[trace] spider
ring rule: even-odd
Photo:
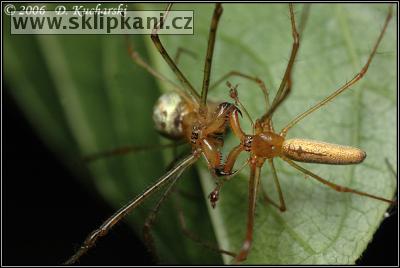
[[[300,162],[339,165],[359,164],[366,158],[366,154],[363,150],[353,147],[306,139],[286,139],[289,130],[306,117],[322,107],[350,88],[365,76],[392,17],[392,6],[390,6],[384,24],[380,33],[365,64],[353,78],[345,83],[328,96],[290,121],[280,132],[276,132],[273,126],[272,117],[277,108],[281,105],[290,93],[292,86],[291,75],[300,44],[300,36],[297,30],[295,18],[292,4],[288,4],[291,22],[293,42],[290,56],[286,70],[277,92],[272,102],[270,103],[267,89],[260,83],[266,104],[266,110],[262,117],[253,122],[238,96],[238,85],[234,86],[228,81],[227,85],[230,89],[230,96],[247,116],[251,122],[253,133],[248,135],[242,130],[237,110],[233,111],[230,117],[230,126],[235,136],[240,140],[240,144],[233,148],[229,154],[219,174],[222,177],[214,190],[209,196],[212,207],[216,206],[222,186],[228,179],[223,178],[224,174],[231,174],[240,152],[248,152],[250,156],[245,164],[250,166],[250,176],[248,190],[248,209],[246,234],[240,250],[236,255],[234,262],[239,263],[246,260],[253,242],[254,222],[258,192],[260,187],[260,179],[261,169],[267,161],[280,199],[278,204],[263,191],[265,201],[276,207],[282,212],[286,211],[286,205],[274,163],[274,158],[280,158],[299,171],[338,192],[355,194],[388,203],[391,205],[395,204],[395,200],[385,198],[328,181],[296,163]]]
[[[130,212],[163,186],[166,186],[166,190],[145,222],[144,235],[150,248],[152,248],[152,239],[150,231],[159,208],[185,170],[192,166],[201,156],[205,159],[211,173],[216,176],[221,167],[221,156],[220,149],[223,145],[224,134],[229,121],[229,117],[233,110],[240,112],[236,106],[227,102],[217,104],[207,102],[207,95],[210,88],[210,79],[213,54],[218,23],[223,10],[221,5],[216,3],[210,27],[208,44],[204,67],[204,74],[201,95],[195,89],[178,67],[160,41],[158,33],[160,22],[153,30],[151,38],[155,46],[165,61],[175,74],[181,85],[174,83],[155,70],[143,60],[141,56],[133,49],[132,45],[128,43],[128,51],[131,59],[157,78],[170,84],[174,90],[161,96],[155,105],[153,117],[156,129],[164,136],[174,140],[180,140],[191,146],[191,152],[179,160],[162,176],[153,184],[146,189],[141,194],[130,201],[109,218],[105,220],[101,226],[89,234],[78,250],[64,264],[75,264],[89,249],[93,247],[99,238],[107,234],[113,226],[126,216]],[[124,154],[139,149],[130,147],[122,147],[113,150],[93,154],[84,158],[88,161],[92,161],[102,157]],[[245,77],[259,84],[258,80],[239,72],[229,72],[216,82],[211,88],[214,88],[224,80],[232,76],[238,76]],[[168,4],[163,20],[166,19],[173,4]],[[225,254],[234,255],[233,253],[221,250]]]

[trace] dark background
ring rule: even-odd
[[[3,93],[3,174],[2,208],[3,230],[2,265],[59,265],[69,257],[92,228],[96,227],[114,211],[101,197],[81,186],[70,171],[48,150],[23,116],[6,89]],[[148,265],[155,264],[139,239],[127,225],[123,223],[114,228],[110,234],[100,240],[94,249],[82,258],[80,265],[130,265],[137,264]],[[362,258],[356,264],[361,265],[398,265],[398,246],[392,236],[398,237],[398,214],[396,213],[384,221]],[[77,225],[73,219],[77,217],[81,219],[81,224]]]

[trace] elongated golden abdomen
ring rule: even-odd
[[[287,157],[291,159],[296,161],[313,163],[334,164],[342,165],[349,164],[357,164],[362,162],[366,158],[366,153],[358,148],[347,146],[328,143],[319,141],[303,139],[289,139],[285,140],[282,146],[282,154]]]

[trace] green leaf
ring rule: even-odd
[[[283,213],[259,200],[257,209],[254,232],[254,244],[246,263],[251,264],[354,264],[365,249],[382,220],[388,204],[358,196],[336,192],[298,172],[281,160],[276,160],[276,165],[288,210]],[[391,199],[396,188],[396,181],[384,162],[386,157],[393,166],[396,162],[396,27],[393,18],[366,76],[350,90],[302,121],[289,132],[288,137],[306,138],[359,147],[367,152],[368,157],[362,164],[349,166],[335,166],[311,164],[302,164],[308,169],[333,182]],[[306,110],[349,80],[362,68],[379,34],[388,10],[388,5],[313,5],[302,40],[293,76],[293,89],[288,99],[277,111],[274,118],[275,128],[279,130],[298,114]],[[288,60],[292,43],[291,31],[287,5],[246,5],[226,4],[218,31],[212,75],[214,81],[233,69],[263,79],[270,90],[270,97],[275,95]],[[217,208],[209,210],[220,246],[224,249],[237,252],[243,243],[246,227],[248,170],[224,185]],[[197,53],[199,61],[187,56],[180,64],[181,69],[197,89],[201,88],[203,64],[207,43],[208,29],[213,8],[213,5],[175,5],[175,9],[195,9],[195,36],[166,36],[161,39],[170,52],[180,47],[188,48]],[[240,78],[231,78],[230,83],[239,83],[239,97],[254,119],[261,117],[265,109],[261,92],[253,83]],[[277,196],[268,165],[264,165],[262,173],[262,186],[277,201]],[[205,198],[215,186],[204,164],[200,169]],[[229,97],[228,88],[222,85],[209,96],[213,99],[226,101]],[[168,69],[154,48],[156,64],[166,73]],[[239,142],[232,137],[227,137],[227,147],[231,148]],[[295,5],[296,15],[299,24],[302,6]],[[243,122],[247,133],[251,133],[250,125],[244,117]],[[230,256],[223,256],[226,263],[231,261]]]
[[[5,67],[5,78],[12,94],[43,139],[80,177],[83,184],[90,185],[84,175],[87,170],[79,159],[85,155],[127,144],[142,145],[165,143],[153,129],[152,107],[161,91],[155,79],[130,61],[123,36],[14,36],[6,35],[4,39]],[[373,200],[335,192],[304,176],[278,160],[276,164],[288,209],[284,214],[271,207],[258,202],[254,245],[246,263],[278,264],[321,263],[354,263],[364,250],[381,221],[387,205]],[[360,147],[367,152],[368,157],[361,165],[352,166],[303,165],[331,181],[389,198],[393,195],[396,181],[384,164],[385,157],[394,165],[396,161],[396,90],[395,17],[389,28],[366,76],[348,92],[303,121],[289,133],[289,137],[304,137]],[[384,5],[313,5],[301,45],[293,77],[293,91],[289,98],[276,113],[275,128],[279,129],[296,116],[354,76],[364,64],[383,23],[388,8]],[[270,89],[273,97],[284,71],[292,42],[287,5],[241,5],[225,4],[218,32],[212,75],[214,81],[228,71],[237,70],[262,78]],[[179,197],[190,229],[204,239],[213,242],[215,233],[219,244],[223,249],[236,251],[240,248],[246,227],[247,193],[247,171],[225,184],[216,210],[208,208],[207,196],[214,186],[202,159],[200,166],[201,185],[194,170],[183,175],[180,186],[192,195],[199,195],[196,199]],[[93,184],[116,209],[138,194],[165,172],[171,153],[162,154],[153,151],[95,161],[88,166]],[[167,263],[221,263],[221,256],[193,242],[183,235],[178,224],[178,214],[172,202],[166,202],[157,218],[154,234],[161,261]],[[197,54],[197,59],[183,55],[179,66],[197,88],[201,88],[203,64],[213,5],[175,5],[174,9],[195,9],[195,34],[191,36],[161,36],[166,48],[173,56],[179,46],[189,49]],[[261,93],[256,86],[242,79],[231,79],[231,83],[240,83],[239,96],[254,119],[260,117],[264,110]],[[166,66],[147,36],[135,36],[129,40],[146,59],[145,41],[157,70],[173,79],[173,74]],[[146,216],[160,194],[135,211],[129,219],[136,231],[140,233]],[[264,167],[262,175],[263,185],[273,198],[277,198],[268,168]],[[211,93],[210,97],[215,100],[229,100],[227,88],[223,85]],[[239,142],[233,136],[228,135],[226,151]],[[244,118],[245,131],[250,133],[250,126]],[[298,21],[302,7],[296,4]],[[230,263],[230,257],[223,256],[225,262]]]

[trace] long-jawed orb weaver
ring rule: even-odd
[[[280,157],[291,166],[300,171],[309,177],[313,178],[338,192],[348,192],[393,204],[395,201],[328,181],[299,165],[293,161],[339,165],[354,164],[362,163],[366,156],[365,152],[357,148],[303,139],[285,139],[288,131],[305,117],[322,107],[340,94],[354,85],[365,75],[383,37],[392,16],[392,9],[390,5],[384,24],[376,41],[373,45],[366,63],[357,74],[327,97],[296,117],[284,126],[280,132],[275,132],[272,122],[272,115],[289,94],[292,86],[292,74],[293,67],[300,43],[292,5],[289,6],[293,40],[292,52],[283,78],[276,95],[271,104],[269,100],[268,91],[261,87],[266,101],[266,110],[263,116],[255,122],[251,122],[253,134],[245,134],[241,128],[237,114],[231,115],[231,129],[241,143],[231,151],[220,174],[230,174],[238,156],[241,152],[246,151],[250,153],[250,157],[247,161],[250,167],[250,177],[248,194],[249,198],[246,235],[240,251],[234,260],[236,262],[244,261],[248,256],[253,240],[254,221],[257,196],[257,192],[261,190],[260,179],[261,168],[267,160],[278,195],[279,205],[264,192],[264,200],[283,211],[287,210],[273,160],[274,157]],[[249,114],[238,99],[237,87],[228,82],[227,84],[230,89],[230,94],[240,106],[241,110],[247,115]],[[213,207],[218,200],[221,187],[226,180],[222,179],[210,196],[210,200]]]
[[[152,239],[150,230],[160,206],[171,191],[173,187],[184,171],[195,163],[203,155],[212,174],[221,169],[221,157],[220,149],[223,144],[223,136],[233,110],[240,112],[234,105],[226,102],[218,104],[207,102],[207,96],[210,85],[211,68],[218,23],[223,10],[221,4],[216,4],[210,27],[208,44],[204,67],[204,74],[202,88],[200,95],[177,66],[161,42],[157,33],[162,21],[154,28],[151,37],[155,46],[164,59],[181,83],[181,87],[169,80],[149,66],[133,48],[128,42],[128,52],[134,62],[146,69],[154,76],[169,83],[173,87],[174,91],[161,96],[155,106],[153,118],[155,122],[156,129],[163,135],[174,140],[182,140],[191,146],[191,153],[176,162],[170,170],[158,179],[141,194],[130,201],[114,214],[103,222],[101,226],[88,235],[80,247],[64,264],[75,264],[89,249],[93,247],[99,238],[107,234],[113,226],[160,188],[166,185],[166,189],[158,203],[145,221],[144,235],[149,246],[152,247]],[[130,151],[134,148],[121,147],[110,151],[96,153],[86,157],[86,160],[94,160],[101,157],[122,154]],[[240,73],[233,74],[229,73],[224,78],[231,76],[247,76]],[[169,4],[165,12],[164,20],[173,5]],[[234,253],[220,250],[230,256]]]
[[[234,165],[240,153],[245,151],[250,153],[250,157],[247,161],[250,167],[249,194],[249,202],[246,237],[240,251],[234,260],[240,262],[246,259],[252,245],[255,213],[258,189],[260,185],[260,175],[262,167],[267,160],[279,195],[279,205],[265,194],[265,199],[282,211],[286,211],[286,206],[274,164],[273,159],[278,156],[296,169],[322,183],[338,192],[351,193],[393,204],[394,201],[334,183],[327,180],[306,169],[294,162],[318,163],[323,164],[340,165],[359,164],[365,159],[366,153],[358,148],[305,139],[286,139],[287,132],[304,118],[331,101],[344,91],[349,89],[365,75],[382,39],[388,25],[392,17],[392,6],[389,7],[389,11],[379,36],[366,63],[352,79],[341,86],[330,95],[293,119],[279,132],[275,132],[272,121],[272,115],[289,94],[291,90],[291,75],[300,42],[300,38],[296,28],[295,18],[292,4],[289,4],[290,15],[292,28],[293,44],[291,55],[283,78],[276,95],[271,103],[266,89],[262,88],[266,102],[266,113],[253,124],[253,134],[245,134],[241,128],[237,111],[233,111],[230,121],[231,128],[236,137],[240,140],[240,144],[231,151],[222,170],[222,174],[231,174]],[[210,199],[214,206],[217,201],[222,183],[220,183],[211,195]],[[231,97],[235,99],[236,103],[240,104],[237,89],[228,82],[231,92]],[[244,111],[244,106],[240,105]]]

